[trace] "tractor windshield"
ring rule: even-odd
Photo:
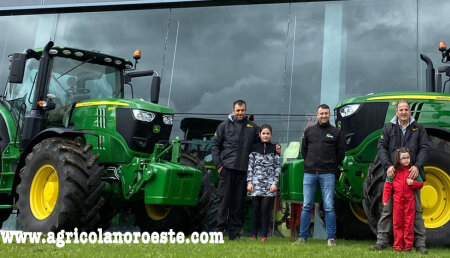
[[[77,60],[61,57],[55,57],[52,61],[51,70],[48,80],[49,81],[47,95],[55,104],[56,108],[48,113],[49,123],[60,124],[64,124],[66,117],[67,119],[71,108],[74,103],[84,100],[98,98],[121,98],[122,94],[121,79],[121,70],[114,67],[90,63],[89,60],[83,62]],[[26,64],[24,79],[22,84],[9,84],[7,90],[7,99],[12,105],[16,109],[17,113],[28,113],[31,108],[37,73],[39,66],[39,62],[34,59],[29,59]]]

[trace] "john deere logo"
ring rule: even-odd
[[[331,134],[327,133],[326,136],[328,138],[334,139],[332,138],[334,138]]]
[[[153,128],[153,133],[159,133],[161,129],[159,125],[155,125]]]
[[[338,129],[341,129],[342,125],[341,127],[341,121],[338,121],[337,126]]]

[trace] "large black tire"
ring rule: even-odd
[[[99,212],[104,202],[101,192],[106,184],[100,180],[103,168],[97,164],[98,155],[94,155],[91,150],[92,146],[66,139],[58,138],[49,138],[35,145],[26,158],[26,163],[20,174],[20,182],[17,188],[18,199],[17,206],[19,211],[18,220],[23,226],[23,231],[55,232],[61,230],[72,230],[76,227],[81,231],[88,231],[93,230],[100,217]]]
[[[366,219],[364,212],[362,209],[361,204],[357,203],[351,203],[350,201],[341,199],[335,199],[334,205],[336,216],[336,237],[341,239],[346,239],[365,240],[374,239],[374,235],[366,221],[361,221]],[[325,212],[323,206],[323,202],[321,202],[319,206],[318,212],[320,224],[325,228]]]
[[[364,197],[363,204],[363,208],[366,214],[368,220],[368,224],[370,228],[375,235],[377,234],[377,225],[383,208],[382,201],[382,196],[384,184],[384,170],[377,155],[374,162],[370,164],[365,181],[364,180],[363,189]]]
[[[450,200],[450,182],[449,178],[450,174],[450,138],[444,139],[429,135],[430,149],[425,167],[426,179],[424,187],[422,190],[422,200],[423,216],[425,221],[426,231],[426,243],[430,246],[450,246],[450,205],[447,200]],[[431,189],[435,189],[431,192],[437,192],[437,199],[443,199],[445,203],[439,201],[431,207],[426,207],[425,202],[427,202],[427,191]],[[432,218],[433,224],[440,221],[442,225],[435,228],[431,228],[430,219]],[[444,209],[437,209],[439,205],[442,208]]]
[[[448,202],[450,195],[450,182],[447,177],[450,176],[450,143],[448,139],[444,139],[433,136],[429,136],[430,148],[427,161],[425,165],[425,173],[426,179],[424,189],[429,186],[437,192],[440,199],[445,200],[445,204],[440,203],[445,207],[441,213],[432,210],[439,204],[439,203],[432,207],[428,208],[423,205],[423,214],[424,218],[432,212],[435,220],[440,217],[445,223],[437,228],[430,228],[425,219],[426,233],[426,244],[432,246],[450,246],[450,224],[448,212],[450,208]],[[363,206],[367,216],[369,224],[373,232],[376,234],[378,221],[381,215],[382,207],[382,202],[381,202],[384,183],[383,177],[384,171],[377,156],[376,159],[369,167],[366,179],[364,182],[364,199]],[[422,203],[424,202],[423,193],[422,191]]]
[[[141,231],[146,231],[151,232],[155,231],[159,232],[171,229],[175,231],[181,231],[186,234],[190,234],[195,231],[202,231],[208,224],[208,214],[210,207],[211,201],[210,197],[212,186],[209,179],[209,174],[204,167],[204,162],[193,156],[187,153],[183,152],[180,159],[180,163],[184,165],[198,169],[202,171],[202,183],[197,204],[196,206],[185,206],[161,207],[161,210],[167,208],[168,212],[159,220],[150,218],[144,204],[137,204],[134,210],[136,218],[135,224],[139,227]],[[157,208],[157,206],[147,206],[147,208]]]

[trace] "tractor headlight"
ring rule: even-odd
[[[360,106],[360,104],[351,104],[349,105],[343,106],[339,111],[342,117],[346,117],[351,115],[357,111]]]
[[[133,115],[135,119],[146,122],[152,122],[156,115],[151,112],[141,110],[137,109],[133,109]]]
[[[173,115],[163,115],[163,120],[164,124],[168,125],[172,125],[173,123]]]

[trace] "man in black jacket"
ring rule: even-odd
[[[425,129],[421,124],[417,123],[411,115],[410,107],[407,101],[401,100],[397,102],[396,115],[385,127],[378,143],[378,155],[382,165],[386,172],[387,177],[394,178],[395,174],[393,163],[394,154],[397,149],[401,147],[406,147],[410,150],[411,164],[409,178],[414,179],[420,174],[425,182],[425,174],[423,168],[427,155],[429,147],[428,140]],[[377,226],[377,243],[371,246],[369,250],[379,250],[387,248],[389,244],[389,233],[392,232],[392,197],[387,205],[383,207],[380,219]],[[416,248],[419,253],[429,253],[425,246],[425,237],[426,231],[422,215],[422,211],[420,197],[420,189],[415,192],[415,202],[416,211],[414,227],[414,240]]]
[[[311,220],[311,212],[314,205],[314,196],[318,185],[320,185],[324,204],[326,228],[328,241],[327,242],[328,246],[335,246],[336,230],[336,217],[334,209],[334,188],[336,177],[339,172],[338,165],[341,164],[345,156],[345,142],[341,131],[329,124],[330,110],[329,106],[325,104],[321,104],[318,108],[317,116],[318,123],[307,128],[303,135],[301,152],[304,159],[303,199],[303,206],[301,216],[299,235],[297,241],[293,243],[294,245],[306,242],[309,235],[309,228]]]
[[[239,234],[243,223],[243,210],[246,193],[246,183],[249,154],[252,146],[258,139],[258,129],[256,124],[249,120],[246,115],[246,103],[242,100],[238,100],[233,103],[232,114],[223,122],[219,125],[213,138],[211,150],[214,164],[218,170],[220,179],[219,184],[219,188],[220,202],[218,212],[216,231],[222,231],[228,228],[230,241],[241,238]]]

